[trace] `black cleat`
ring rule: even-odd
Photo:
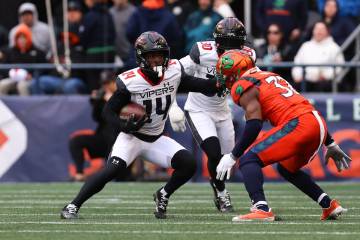
[[[78,218],[78,214],[79,208],[75,205],[73,204],[69,204],[67,205],[62,209],[61,214],[61,219],[76,219]]]
[[[160,189],[153,194],[153,195],[156,206],[155,204],[155,210],[154,214],[156,218],[161,219],[166,219],[166,210],[168,203],[168,199],[165,195],[160,192],[161,189]]]
[[[219,211],[223,213],[227,213],[234,212],[234,211],[233,207],[231,203],[231,199],[229,194],[225,188],[224,192],[225,190],[225,195],[223,196],[219,196],[218,194],[218,190],[217,190],[215,185],[212,180],[210,180],[210,184],[212,187],[214,194],[214,203],[216,207]]]

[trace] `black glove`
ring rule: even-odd
[[[122,127],[121,128],[123,132],[127,133],[131,133],[136,132],[145,124],[148,119],[148,117],[149,116],[145,115],[141,118],[139,120],[135,120],[135,116],[133,113],[129,118],[121,120],[122,124],[121,123]]]

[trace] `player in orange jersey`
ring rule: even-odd
[[[252,202],[251,213],[234,217],[232,221],[266,220],[271,221],[275,220],[275,216],[268,206],[263,189],[263,176],[261,168],[274,163],[278,163],[277,169],[282,176],[319,204],[323,209],[321,220],[334,219],[348,210],[341,207],[338,201],[332,199],[312,180],[310,176],[300,169],[312,160],[323,143],[327,146],[326,162],[332,157],[339,171],[348,168],[351,160],[338,146],[327,131],[327,127],[324,120],[306,98],[301,95],[284,79],[275,73],[262,71],[257,67],[251,58],[234,49],[223,54],[217,64],[217,73],[231,93],[234,102],[245,109],[246,123],[243,135],[237,143],[230,154],[224,155],[217,167],[217,178],[221,180],[226,176],[229,180],[231,169],[239,158],[239,167],[244,179],[244,183]],[[273,128],[265,134],[256,140],[265,120],[271,121]]]

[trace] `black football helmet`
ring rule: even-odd
[[[159,79],[164,73],[168,65],[170,58],[170,49],[164,37],[160,34],[154,31],[148,31],[141,34],[137,39],[135,43],[136,59],[137,63],[141,69],[143,73],[152,79],[155,80]],[[146,53],[150,52],[158,52],[162,53],[164,57],[164,61],[161,66],[161,68],[157,67],[152,69],[150,65],[147,61],[145,57]]]
[[[241,49],[243,46],[246,40],[246,31],[244,26],[242,22],[236,18],[234,17],[228,17],[219,21],[215,27],[213,34],[216,44],[218,53],[221,54],[225,52],[226,50],[237,49]]]

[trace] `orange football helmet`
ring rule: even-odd
[[[249,55],[242,53],[238,50],[230,50],[221,55],[216,65],[216,69],[218,76],[222,82],[226,87],[226,88],[231,89],[232,85],[248,70],[255,67],[255,63]]]

